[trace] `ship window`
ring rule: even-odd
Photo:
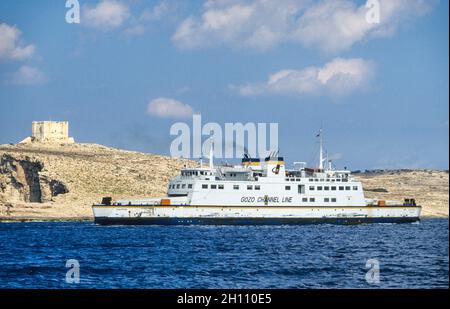
[[[305,186],[303,185],[298,185],[298,193],[300,194],[304,194],[305,192]]]
[[[211,189],[216,189],[217,187],[217,185],[211,185]]]
[[[247,190],[252,190],[253,188],[253,186],[251,185],[247,185]]]
[[[233,189],[235,190],[239,190],[239,185],[233,185]]]
[[[327,178],[326,181],[329,182],[331,180]]]
[[[350,186],[346,186],[345,189],[346,190],[350,190],[351,189]]]
[[[302,202],[307,202],[308,200],[308,198],[302,198]]]
[[[326,187],[325,185],[324,190],[329,191],[329,187],[327,185]]]
[[[315,198],[310,198],[309,201],[311,202],[315,202]]]
[[[343,186],[339,186],[339,190],[341,191],[345,189],[344,188]]]
[[[314,181],[314,179],[310,178],[309,180],[310,182]]]
[[[310,191],[314,191],[315,189],[315,187],[314,186],[310,186],[309,189]]]
[[[183,190],[186,186],[185,184],[182,184],[182,185]]]
[[[318,182],[320,180],[318,179],[314,179],[314,181]]]
[[[207,189],[208,187],[208,185],[206,184],[202,184],[202,189]]]
[[[357,186],[353,186],[353,190],[358,190],[358,187]]]
[[[336,202],[336,198],[331,198],[331,202]]]
[[[180,184],[177,184],[177,189],[179,189],[180,188]]]
[[[200,175],[204,175],[204,172],[202,171],[200,171]]]
[[[285,186],[285,190],[291,190],[291,187],[289,186]]]
[[[259,185],[255,185],[255,190],[260,190],[260,186]]]
[[[192,184],[188,184],[188,188],[191,189],[192,188]]]
[[[318,186],[317,189],[318,190],[320,191],[324,188],[322,186]]]
[[[289,181],[289,178],[286,178],[285,181]]]
[[[321,182],[325,181],[323,180],[325,179],[320,179]]]
[[[324,198],[324,202],[329,202],[329,198]]]
[[[224,185],[218,185],[218,189],[224,189]]]
[[[298,178],[295,180],[298,181],[298,182],[302,180]]]
[[[331,189],[332,191],[336,191],[336,187],[334,186],[332,186]]]

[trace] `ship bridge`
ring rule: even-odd
[[[268,156],[263,159],[259,158],[252,158],[245,154],[239,165],[219,165],[215,166],[213,160],[213,144],[211,144],[209,162],[205,167],[201,159],[200,166],[193,168],[183,168],[178,176],[171,179],[168,188],[168,197],[177,197],[188,196],[195,191],[205,192],[204,189],[222,189],[229,186],[238,188],[240,184],[247,182],[249,186],[256,182],[255,186],[259,187],[258,183],[263,184],[275,184],[281,188],[289,187],[288,182],[299,182],[302,184],[299,190],[303,193],[306,186],[320,185],[327,182],[345,183],[354,183],[357,188],[357,179],[350,176],[350,171],[333,169],[331,162],[323,153],[321,132],[320,135],[320,144],[319,163],[317,167],[307,167],[306,162],[294,162],[294,169],[287,169],[284,158],[278,155],[278,151],[273,152]],[[345,186],[343,190],[348,190],[348,186]],[[325,192],[329,188],[325,186]],[[334,192],[335,187],[331,188]]]

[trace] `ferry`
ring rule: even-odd
[[[245,155],[240,164],[236,165],[223,164],[215,166],[213,160],[213,142],[209,154],[209,164],[205,167],[200,161],[200,166],[193,168],[183,167],[180,174],[169,181],[167,196],[158,198],[130,199],[112,200],[111,196],[103,198],[101,203],[92,205],[95,223],[103,225],[119,224],[188,225],[202,224],[207,225],[269,225],[322,223],[341,224],[414,222],[420,220],[421,207],[411,198],[398,201],[365,198],[362,183],[347,170],[336,170],[326,157],[323,150],[322,134],[319,132],[320,142],[318,166],[310,168],[303,162],[295,162],[292,169],[286,168],[285,161],[276,151],[263,159],[255,158]]]

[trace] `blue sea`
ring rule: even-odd
[[[99,226],[89,222],[56,222],[0,223],[0,288],[211,288],[449,288],[449,225],[447,219],[425,219],[418,223],[409,224],[323,225],[279,226]],[[79,277],[79,282],[69,279]]]

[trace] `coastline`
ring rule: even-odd
[[[169,179],[178,173],[182,167],[197,165],[192,161],[172,158],[165,156],[117,149],[95,144],[73,144],[67,145],[39,144],[29,145],[0,145],[0,222],[34,222],[38,221],[53,222],[93,221],[92,204],[99,202],[105,196],[110,196],[114,199],[128,198],[133,199],[165,196]],[[449,174],[447,170],[367,170],[354,172],[354,176],[361,180],[367,198],[376,198],[401,201],[405,198],[415,198],[418,205],[422,206],[422,218],[449,218]]]
[[[53,217],[5,217],[0,217],[0,223],[12,223],[23,222],[21,223],[30,222],[92,222],[94,221],[93,217],[61,217],[59,218]]]

